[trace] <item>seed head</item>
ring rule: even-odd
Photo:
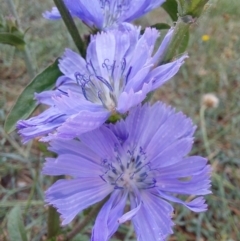
[[[207,93],[209,94],[204,94],[202,98],[202,105],[208,108],[217,108],[219,104],[219,100],[217,96],[216,95],[212,93]]]

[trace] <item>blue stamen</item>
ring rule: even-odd
[[[48,122],[50,122],[50,123],[64,116],[65,116],[65,114],[61,114],[63,115],[60,115],[54,118],[49,120],[48,118]]]
[[[124,57],[121,64],[122,76],[126,68],[126,60]]]
[[[89,80],[82,74],[78,72],[75,73],[75,79],[76,77],[77,84],[81,86],[86,84]]]
[[[136,159],[136,163],[138,163],[140,159],[140,158],[139,154]]]
[[[137,167],[141,166],[142,162],[140,160],[140,163],[139,161],[135,167],[135,168],[139,168]]]
[[[103,175],[99,175],[101,179],[105,182],[107,182],[103,177]]]
[[[99,99],[102,103],[104,105],[103,99],[102,99],[101,95],[101,91],[98,91],[97,95]]]
[[[86,67],[89,73],[90,73],[94,72],[95,75],[97,75],[96,71],[91,60],[89,61],[91,62],[87,63]]]
[[[68,93],[58,88],[57,90],[64,94],[64,95],[68,96]]]
[[[114,72],[116,61],[114,60],[111,73],[111,77],[113,78],[114,76]]]
[[[126,76],[126,84],[127,84],[129,76],[130,76],[132,69],[132,67],[130,67]]]
[[[109,59],[105,59],[103,65],[102,63],[102,67],[108,69],[106,70],[111,70],[112,68],[112,66],[111,65],[106,63],[106,62],[110,62],[110,60]]]
[[[100,76],[96,76],[97,78],[98,79],[109,88],[110,91],[113,91],[113,89],[111,85],[109,84],[107,80]]]
[[[82,92],[86,100],[88,100],[86,93],[85,85],[81,85]]]

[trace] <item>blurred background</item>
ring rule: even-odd
[[[195,142],[192,154],[206,156],[211,164],[213,169],[212,180],[212,195],[207,196],[208,211],[201,214],[195,214],[186,209],[174,204],[175,212],[173,219],[176,224],[174,228],[174,233],[168,240],[175,241],[240,241],[240,115],[240,0],[212,0],[206,7],[204,13],[197,22],[192,24],[190,40],[187,51],[189,58],[174,79],[165,84],[154,96],[153,101],[160,100],[168,103],[180,110],[193,119],[198,128],[195,137]],[[21,208],[24,225],[27,232],[28,240],[35,241],[46,240],[47,222],[47,209],[44,205],[44,192],[51,183],[51,179],[42,175],[41,170],[47,151],[45,146],[34,141],[26,145],[22,145],[19,137],[15,131],[8,136],[3,129],[3,123],[18,95],[29,82],[30,78],[26,69],[22,53],[13,47],[0,44],[0,241],[10,241],[8,233],[11,228],[8,219],[10,210],[18,204]],[[36,72],[41,71],[61,55],[66,47],[76,49],[62,21],[47,21],[41,15],[43,11],[51,9],[54,1],[48,0],[15,0],[16,7],[23,31],[27,29],[26,39],[30,53],[32,63]],[[160,22],[172,24],[170,19],[162,9],[158,9],[135,22],[145,26]],[[112,240],[135,241],[134,232],[130,223],[121,226]],[[91,224],[81,233],[72,240],[79,241],[89,240],[91,231]],[[5,17],[10,15],[6,1],[0,0],[0,14]],[[70,230],[87,212],[79,215],[71,225],[63,228],[63,232]],[[87,33],[83,25],[78,21],[78,27],[82,29],[82,34]]]

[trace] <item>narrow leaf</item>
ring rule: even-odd
[[[170,25],[169,25],[165,23],[159,23],[149,26],[152,28],[156,28],[157,30],[170,29],[171,28]],[[142,35],[145,31],[145,29],[142,29],[141,32]]]
[[[8,216],[7,227],[10,241],[27,241],[27,237],[23,222],[21,213],[20,206],[15,206],[10,212]]]
[[[166,11],[174,22],[177,21],[178,17],[178,5],[176,1],[177,0],[167,0],[166,2],[162,4],[162,8]]]
[[[165,23],[158,23],[153,25],[150,27],[155,28],[159,30],[166,29],[170,29],[171,27],[171,26]]]
[[[36,76],[27,86],[20,95],[11,110],[5,122],[4,129],[7,133],[9,133],[13,131],[18,120],[23,119],[25,119],[29,117],[38,105],[36,101],[35,99],[34,101],[34,93],[36,92],[38,93],[43,91],[48,90],[53,88],[58,77],[60,77],[62,74],[58,68],[58,60],[56,60],[53,64],[48,67],[41,73]]]
[[[11,33],[1,32],[0,35],[0,43],[5,44],[11,45],[19,49],[19,50],[23,50],[25,45],[25,43],[23,39],[23,38],[20,37],[13,33]]]

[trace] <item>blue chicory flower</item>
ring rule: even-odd
[[[36,137],[51,134],[40,140],[44,141],[48,141],[52,138],[58,137],[67,138],[73,138],[81,134],[92,130],[102,125],[111,115],[117,114],[124,114],[132,108],[142,102],[146,97],[148,93],[158,88],[177,73],[187,55],[185,55],[169,63],[158,66],[163,57],[171,39],[173,34],[173,28],[168,32],[158,50],[153,54],[155,43],[160,33],[154,28],[147,28],[142,36],[140,33],[140,28],[135,27],[130,30],[125,31],[115,30],[100,33],[92,37],[88,47],[86,60],[76,53],[69,49],[65,51],[64,55],[59,62],[59,67],[63,74],[57,81],[57,90],[53,91],[47,91],[36,95],[36,99],[41,103],[49,105],[51,107],[38,116],[30,118],[29,120],[20,120],[17,125],[24,142]]]
[[[81,135],[78,140],[65,140],[57,139],[50,142],[50,150],[58,154],[58,158],[47,158],[43,170],[43,174],[54,176],[65,175],[72,176],[71,180],[59,180],[46,191],[46,202],[56,207],[61,216],[63,225],[70,223],[78,213],[108,196],[110,196],[97,216],[92,233],[92,241],[108,241],[121,224],[131,219],[136,232],[138,241],[165,240],[168,235],[172,233],[173,223],[171,219],[173,208],[167,201],[175,202],[181,204],[195,212],[201,212],[206,210],[207,206],[202,195],[210,194],[210,168],[205,158],[198,156],[187,156],[192,147],[195,128],[191,120],[181,113],[177,113],[172,109],[157,101],[153,106],[147,104],[133,108],[125,120],[118,121],[115,125],[111,124],[106,124],[95,130]],[[180,200],[175,194],[199,196],[192,200],[187,202]],[[130,211],[124,214],[124,210],[127,200],[130,200]]]
[[[154,9],[160,6],[166,0],[103,0],[63,0],[66,6],[73,17],[77,17],[89,26],[91,27],[95,27],[102,30],[106,30],[111,28],[115,28],[119,25],[127,23],[132,21],[140,17]],[[60,14],[56,7],[53,7],[51,11],[47,11],[42,15],[48,19],[55,20],[61,18]]]

